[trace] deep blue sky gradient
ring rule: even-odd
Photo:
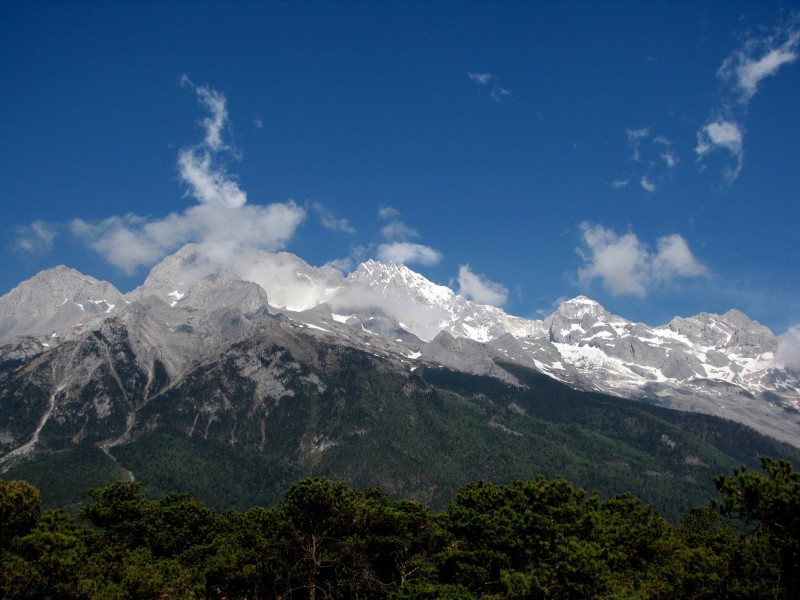
[[[796,27],[797,2],[83,2],[9,2],[0,4],[0,190],[4,215],[0,232],[0,295],[42,269],[64,263],[129,291],[145,278],[147,266],[126,275],[69,232],[68,222],[77,218],[91,222],[129,213],[157,219],[195,204],[178,174],[177,152],[202,140],[203,111],[192,88],[179,84],[182,74],[225,95],[231,126],[226,139],[237,151],[221,160],[254,205],[293,201],[307,208],[306,219],[285,247],[316,267],[334,259],[374,257],[383,238],[379,207],[393,207],[419,235],[411,240],[443,254],[437,265],[408,265],[436,282],[456,288],[460,265],[508,289],[507,312],[532,318],[550,312],[557,300],[584,293],[621,315],[657,326],[676,316],[738,308],[780,333],[800,321],[800,60],[786,64],[761,82],[751,101],[733,111],[744,134],[742,170],[734,181],[724,177],[736,160],[722,148],[697,161],[697,133],[736,96],[716,74],[726,57],[751,41]],[[659,238],[678,233],[707,274],[647,282],[645,295],[616,293],[600,278],[578,280],[587,252],[581,223],[600,226],[621,236],[630,233],[653,255]],[[34,252],[19,249],[18,239],[37,220],[58,234],[51,245]],[[317,204],[350,223],[355,232],[326,230],[311,207]],[[677,164],[667,167],[657,137],[666,139]],[[482,87],[468,73],[491,73],[492,81]],[[637,150],[627,134],[648,129]],[[642,178],[656,186],[652,193],[642,188]]]

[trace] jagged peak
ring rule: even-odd
[[[607,320],[612,316],[600,303],[583,295],[579,295],[571,299],[562,302],[553,314],[573,319],[580,319],[587,315],[592,316],[600,320]]]
[[[443,302],[451,302],[456,298],[456,294],[449,287],[440,285],[430,281],[422,275],[412,270],[402,263],[391,262],[385,263],[371,259],[360,264],[358,268],[347,277],[348,281],[366,283],[374,288],[383,287],[383,291],[387,292],[390,286],[401,286],[414,295],[421,296],[426,300],[439,304]]]
[[[690,322],[696,322],[710,324],[723,325],[735,330],[742,329],[769,329],[757,321],[752,319],[740,310],[733,308],[722,314],[703,312],[697,314],[689,317],[676,317],[667,325],[673,328],[673,323],[677,326],[683,323]]]
[[[362,262],[354,272],[349,275],[354,276],[358,274],[368,276],[371,278],[376,278],[389,279],[398,277],[404,280],[423,280],[430,284],[435,285],[418,273],[412,270],[402,263],[390,262],[386,263],[372,259]]]
[[[93,291],[106,292],[115,296],[121,296],[120,292],[111,283],[86,275],[75,269],[62,264],[41,271],[18,285],[0,298],[0,301],[7,299],[12,299],[32,288],[44,288],[52,292],[58,290],[68,294],[79,293],[87,287]]]

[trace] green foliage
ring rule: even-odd
[[[128,475],[122,467],[111,458],[91,443],[84,443],[63,452],[42,455],[29,462],[22,463],[9,470],[5,475],[10,478],[27,480],[41,491],[43,509],[61,508],[74,513],[80,504],[84,502],[87,488],[97,487],[119,480],[127,479]]]
[[[189,493],[217,511],[274,505],[294,482],[311,476],[338,479],[358,488],[381,487],[393,498],[412,498],[435,510],[445,509],[459,488],[478,479],[505,485],[514,479],[563,476],[584,489],[595,490],[606,500],[626,490],[654,506],[673,523],[689,509],[719,496],[711,477],[742,464],[756,468],[758,452],[786,458],[800,465],[800,453],[737,424],[704,415],[691,415],[607,396],[580,392],[534,371],[511,364],[500,365],[525,384],[513,387],[497,379],[420,366],[412,374],[364,351],[296,339],[282,346],[270,337],[249,339],[232,347],[217,360],[201,364],[170,386],[162,364],[155,364],[149,380],[137,366],[127,342],[97,334],[74,351],[115,356],[117,378],[104,371],[66,408],[64,424],[43,429],[39,457],[8,472],[9,477],[28,480],[41,489],[44,507],[77,510],[85,489],[136,476],[156,498],[171,490]],[[2,387],[4,422],[31,421],[8,407],[40,407],[48,395],[10,385]],[[96,395],[114,399],[109,422],[87,421],[80,415]],[[122,434],[128,415],[136,415],[129,442],[112,447],[113,458],[94,446],[95,442]],[[274,385],[265,387],[240,371],[243,355]],[[14,401],[23,392],[32,402]]]
[[[88,542],[91,534],[63,511],[49,511],[42,514],[34,527],[23,535],[14,536],[10,548],[0,551],[0,570],[2,574],[0,581],[0,597],[7,598],[43,599],[50,598],[80,598],[85,597],[82,591],[84,585],[82,572],[89,555]]]
[[[752,530],[756,542],[761,542],[777,555],[782,573],[780,584],[781,596],[787,598],[800,598],[800,475],[788,461],[762,457],[763,474],[749,470],[745,467],[735,470],[732,476],[720,476],[714,480],[723,499],[717,507],[724,516],[737,519]]]
[[[40,492],[34,487],[25,481],[6,481],[0,480],[0,549],[5,549],[13,538],[28,533],[36,524],[41,508]]]
[[[170,490],[180,490],[200,498],[214,509],[221,510],[231,508],[241,510],[258,505],[273,505],[294,481],[302,477],[303,473],[268,453],[261,453],[248,450],[238,451],[220,444],[199,439],[189,438],[166,430],[146,435],[124,446],[114,450],[118,460],[126,465],[156,495],[165,493]]]
[[[550,598],[645,599],[688,598],[692,599],[797,598],[799,475],[784,461],[763,459],[766,476],[743,468],[717,480],[723,501],[685,513],[674,526],[660,516],[654,508],[627,492],[604,500],[577,487],[562,477],[516,480],[504,486],[480,481],[461,488],[445,512],[435,515],[417,501],[391,499],[378,488],[359,489],[317,477],[293,484],[275,507],[217,513],[187,494],[169,493],[159,499],[149,499],[139,483],[121,482],[90,491],[90,501],[80,512],[95,529],[84,526],[62,511],[38,512],[37,490],[21,482],[0,482],[4,543],[0,551],[0,598],[81,598],[138,599],[142,598],[267,599],[479,599]],[[742,521],[738,528],[730,517]]]
[[[625,494],[601,503],[596,496],[589,496],[562,478],[550,481],[539,478],[528,482],[516,481],[502,488],[481,482],[462,489],[444,517],[447,529],[455,538],[440,558],[442,562],[440,574],[444,582],[464,586],[477,596],[504,598],[548,597],[556,590],[568,597],[608,597],[639,594],[650,585],[649,575],[659,567],[664,555],[662,549],[669,532],[669,525],[648,505],[644,505],[635,497]]]

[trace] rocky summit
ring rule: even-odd
[[[109,284],[64,267],[45,270],[0,298],[0,471],[7,472],[83,447],[98,451],[116,476],[139,477],[150,470],[156,446],[189,469],[194,456],[184,444],[216,444],[203,450],[213,465],[225,448],[267,461],[251,468],[283,482],[315,472],[340,476],[354,483],[375,484],[433,502],[445,502],[444,491],[475,478],[510,478],[534,467],[575,474],[579,480],[598,485],[588,465],[595,460],[620,471],[607,485],[631,475],[638,451],[657,457],[682,434],[670,428],[691,422],[702,443],[744,435],[745,427],[800,448],[800,375],[775,361],[778,341],[770,330],[735,310],[676,319],[659,327],[628,321],[583,295],[565,302],[543,321],[512,316],[495,307],[473,303],[401,265],[367,261],[346,277],[328,267],[314,268],[292,254],[255,253],[232,266],[213,265],[191,244],[155,266],[143,284],[125,295]],[[422,453],[439,452],[445,465],[466,445],[484,449],[485,454],[463,462],[457,473],[440,466],[435,477],[421,467]],[[713,452],[703,459],[688,441],[682,459],[669,458],[677,470],[669,475],[694,483],[700,476],[682,470],[709,466]],[[668,415],[711,415],[742,424],[734,435],[722,421],[689,421]],[[662,472],[643,462],[634,483]],[[646,440],[631,423],[652,422],[649,435]],[[620,458],[618,443],[633,444],[629,458]],[[590,428],[587,438],[563,427]],[[378,468],[368,465],[370,457],[384,461]],[[620,405],[614,398],[640,401]]]

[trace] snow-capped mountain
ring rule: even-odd
[[[63,267],[44,271],[0,298],[0,362],[51,350],[60,343],[77,338],[111,320],[123,327],[139,362],[154,377],[152,362],[158,357],[172,381],[180,378],[188,366],[214,356],[239,341],[274,330],[275,316],[302,333],[371,352],[410,371],[425,363],[517,382],[510,363],[537,370],[576,388],[639,399],[683,410],[699,411],[733,419],[800,447],[800,375],[775,365],[776,338],[770,330],[737,311],[673,319],[668,325],[653,327],[613,315],[592,299],[581,296],[565,302],[545,320],[530,320],[508,315],[500,309],[471,302],[401,265],[366,261],[346,278],[330,267],[314,268],[290,253],[260,253],[243,258],[238,264],[220,270],[190,244],[155,266],[142,285],[125,296],[112,286]]]
[[[347,277],[348,282],[366,287],[381,299],[380,304],[389,306],[407,329],[424,339],[433,339],[440,331],[446,331],[454,336],[467,338],[479,342],[487,342],[509,332],[517,336],[530,336],[541,332],[541,323],[510,316],[498,308],[471,302],[453,292],[450,288],[432,283],[421,275],[400,264],[384,264],[370,259]]]

